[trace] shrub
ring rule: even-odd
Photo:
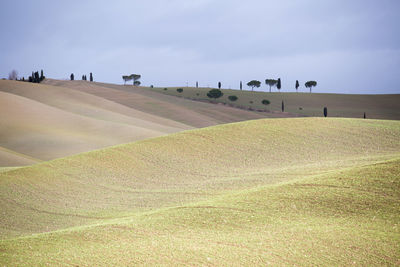
[[[264,105],[269,105],[270,103],[270,101],[266,99],[263,99],[261,103]]]
[[[253,101],[249,101],[250,104],[253,104]]]
[[[235,101],[239,98],[237,96],[233,95],[232,95],[227,98],[231,101]]]
[[[210,90],[207,94],[207,95],[210,99],[211,98],[217,99],[218,98],[222,96],[223,96],[223,94],[221,90],[217,89],[214,89]]]
[[[164,91],[169,90],[166,88],[164,88]]]
[[[182,88],[178,88],[177,90],[176,88],[177,92],[182,93],[183,91],[183,89]]]

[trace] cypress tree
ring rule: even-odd
[[[282,79],[278,78],[277,85],[277,89],[280,90],[281,88],[281,80]]]
[[[323,112],[324,113],[324,117],[327,117],[327,107],[324,107]]]
[[[91,72],[90,73],[90,82],[93,82],[93,76]]]
[[[299,87],[299,83],[297,79],[296,81],[295,88],[296,88],[296,92],[297,92]]]
[[[196,81],[196,88],[198,88],[198,81]]]
[[[366,119],[366,113],[364,111],[364,115],[363,118]]]
[[[242,81],[240,81],[240,90],[242,90]]]
[[[218,82],[218,88],[221,89],[221,82]]]
[[[75,80],[74,79],[74,75],[75,74],[71,73],[70,78],[71,81]]]
[[[281,106],[282,112],[284,112],[284,102],[283,100]]]

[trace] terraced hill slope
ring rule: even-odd
[[[178,264],[185,263],[218,265],[225,264],[308,264],[312,263],[345,265],[354,261],[359,264],[395,264],[398,260],[400,199],[399,194],[400,122],[371,120],[310,118],[258,120],[217,126],[189,131],[85,153],[0,173],[1,234],[0,251],[0,263],[13,265],[52,264],[61,265],[68,264],[79,265]]]

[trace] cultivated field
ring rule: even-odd
[[[174,97],[161,95],[147,90],[130,88],[125,91],[102,86],[102,84],[79,81],[67,81],[47,80],[43,83],[39,84],[0,80],[0,115],[0,167],[28,165],[44,160],[48,160],[108,146],[159,136],[184,130],[230,122],[261,118],[260,114],[227,107],[178,99]],[[115,87],[125,89],[122,85]]]
[[[264,111],[267,110],[269,116],[302,116],[323,117],[323,108],[327,107],[329,117],[363,118],[365,111],[367,118],[400,120],[400,94],[390,95],[361,95],[339,94],[303,93],[287,92],[276,92],[271,93],[267,92],[253,92],[246,88],[246,90],[236,90],[222,89],[224,95],[220,98],[212,101],[218,103],[223,103],[244,109],[248,109]],[[207,92],[212,88],[178,87],[183,89],[182,93],[177,92],[177,87],[171,87],[167,88],[151,88],[152,91],[196,100],[209,102],[210,98],[207,97]],[[233,95],[239,98],[235,101],[228,100],[228,97]],[[261,102],[266,99],[272,103],[264,106]],[[283,100],[285,113],[281,115],[281,106]]]
[[[192,130],[85,153],[17,169],[4,170],[0,175],[1,230],[0,265],[77,265],[81,266],[106,265],[226,265],[399,265],[400,231],[398,227],[400,216],[400,121],[326,118],[292,118],[255,120]]]

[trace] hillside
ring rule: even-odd
[[[224,95],[215,102],[222,103],[245,109],[262,110],[268,110],[270,115],[280,114],[282,101],[284,102],[286,115],[290,115],[318,117],[323,117],[323,108],[327,107],[329,117],[363,118],[365,111],[367,118],[374,119],[381,119],[400,120],[400,94],[384,95],[364,95],[312,93],[276,92],[271,93],[267,92],[256,92],[249,91],[247,87],[244,91],[236,90],[222,89]],[[164,94],[182,97],[199,101],[207,102],[210,100],[207,96],[207,92],[212,88],[204,88],[182,87],[183,93],[176,92],[177,87],[170,87],[168,88],[151,88],[152,91]],[[265,99],[269,100],[271,103],[267,106],[260,103]],[[235,101],[231,101],[227,98],[234,95],[239,98]]]
[[[219,265],[229,262],[239,264],[290,264],[297,262],[306,265],[316,260],[322,264],[348,263],[354,260],[359,264],[392,264],[397,262],[399,233],[395,225],[399,220],[399,188],[400,122],[393,121],[317,118],[298,118],[292,119],[257,120],[217,126],[189,131],[85,153],[0,173],[1,235],[0,251],[2,264],[72,264],[76,265],[179,264],[185,262]],[[30,235],[45,232],[49,234]],[[19,236],[24,238],[8,239]]]
[[[38,84],[0,80],[0,112],[8,116],[0,116],[0,166],[18,166],[30,164],[43,160],[48,160],[108,146],[154,137],[189,129],[229,122],[260,118],[259,114],[226,107],[184,100],[175,101],[176,98],[153,93],[159,97],[154,99],[146,95],[146,90],[131,91],[127,92],[103,87],[99,84],[79,81],[63,81],[49,80],[42,84]],[[54,86],[50,83],[61,83],[66,86]]]
[[[180,133],[72,156],[6,172],[0,173],[0,189],[2,210],[0,232],[3,237],[54,230],[132,214],[140,211],[174,205],[207,198],[231,190],[240,190],[257,186],[285,181],[301,176],[314,174],[389,158],[400,152],[400,123],[393,121],[380,121],[368,120],[299,118],[291,119],[257,120],[188,131]]]

